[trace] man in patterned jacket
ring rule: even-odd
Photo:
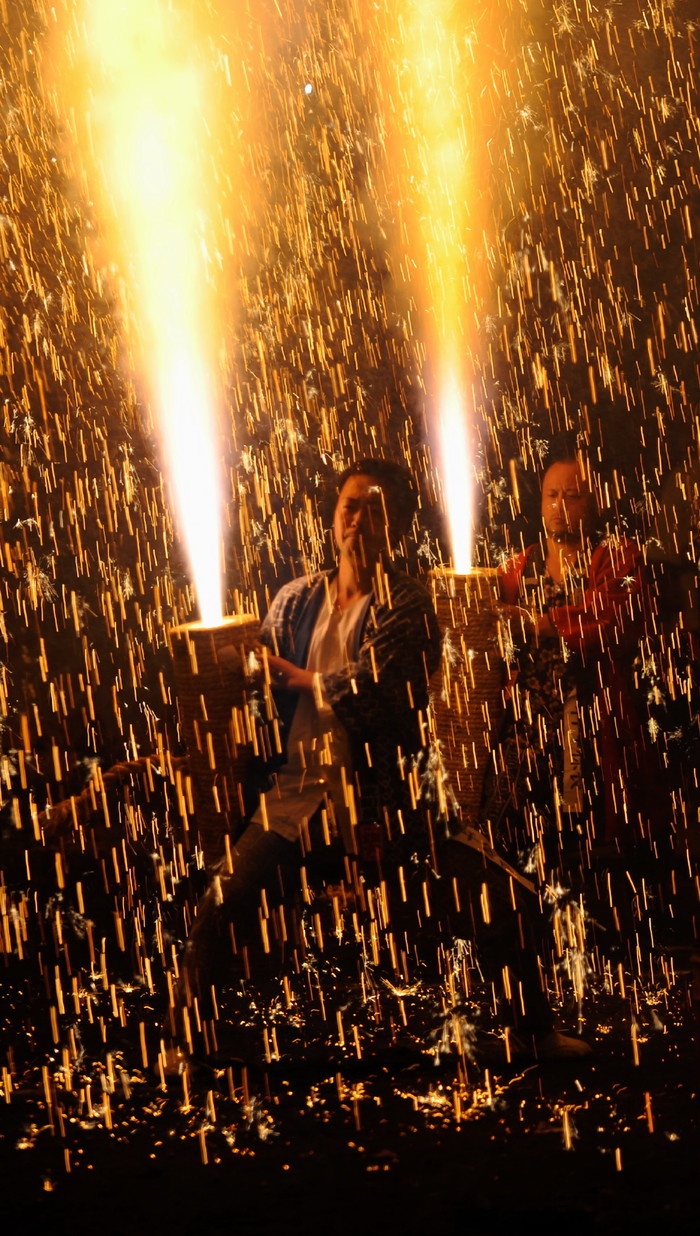
[[[336,569],[296,579],[279,590],[260,631],[283,740],[283,761],[233,851],[233,872],[223,860],[199,909],[184,955],[185,979],[202,997],[231,962],[232,949],[260,941],[259,909],[262,889],[267,906],[287,902],[309,871],[336,879],[365,863],[375,874],[420,847],[419,818],[407,774],[422,745],[429,681],[440,660],[440,634],[432,603],[423,586],[391,566],[391,552],[412,521],[417,499],[409,472],[387,460],[369,459],[354,464],[340,476],[332,529],[339,558]],[[282,953],[294,944],[279,940]]]
[[[424,744],[423,733],[429,681],[439,662],[440,634],[432,604],[423,586],[391,566],[390,552],[411,523],[416,501],[409,473],[386,460],[361,460],[340,477],[333,529],[339,558],[337,570],[295,580],[281,589],[262,625],[261,640],[269,650],[267,659],[286,742],[286,762],[259,815],[278,834],[296,841],[305,822],[325,797],[333,831],[341,837],[347,851],[375,860],[407,833],[413,815],[405,768]]]

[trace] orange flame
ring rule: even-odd
[[[476,181],[476,153],[480,146],[478,121],[472,112],[472,100],[478,96],[475,32],[469,32],[464,10],[477,6],[462,4],[456,14],[454,0],[406,0],[401,6],[391,44],[395,58],[402,123],[397,136],[396,163],[400,178],[399,194],[408,216],[407,228],[412,249],[418,256],[418,284],[416,291],[427,317],[428,395],[435,412],[441,478],[451,536],[453,564],[460,573],[470,569],[472,557],[474,494],[472,372],[470,357],[478,304],[476,238],[481,239],[481,203]]]
[[[222,617],[222,482],[219,440],[217,360],[217,295],[212,248],[213,226],[206,210],[214,195],[211,100],[207,92],[207,75],[202,68],[205,32],[196,0],[175,5],[160,0],[84,0],[74,6],[74,32],[67,31],[58,92],[62,111],[79,117],[74,132],[88,189],[98,203],[107,243],[127,281],[145,384],[153,406],[166,470],[203,622],[214,625]]]

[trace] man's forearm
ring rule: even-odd
[[[297,666],[285,659],[268,653],[267,662],[269,667],[271,684],[274,688],[300,692],[313,693],[315,676],[312,671]]]

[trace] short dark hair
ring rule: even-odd
[[[417,491],[411,474],[406,467],[386,459],[368,457],[355,461],[341,473],[336,482],[336,494],[339,495],[347,480],[354,476],[363,475],[377,481],[385,493],[389,528],[389,539],[393,547],[410,528],[417,506]]]
[[[582,454],[579,443],[579,435],[573,430],[567,430],[557,434],[550,440],[542,457],[542,476],[546,473],[551,466],[558,463],[568,463],[581,462]]]

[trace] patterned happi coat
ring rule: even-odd
[[[350,660],[339,671],[322,676],[328,702],[350,736],[358,812],[365,825],[381,826],[380,850],[416,832],[419,824],[408,782],[412,765],[424,745],[423,727],[428,699],[428,684],[440,660],[440,632],[432,603],[423,586],[392,567],[378,569],[366,617],[357,630]],[[260,639],[274,653],[305,668],[311,636],[328,585],[336,572],[331,571],[300,578],[282,587],[263,622]],[[289,731],[298,697],[296,693],[283,691],[274,693],[284,738]]]

